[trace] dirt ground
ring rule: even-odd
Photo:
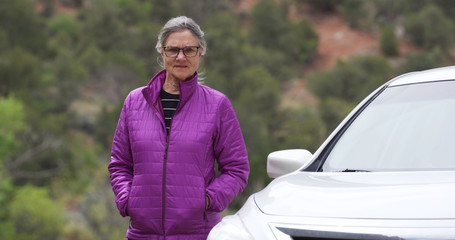
[[[349,28],[342,18],[337,14],[332,14],[330,15],[326,15],[312,20],[314,28],[319,37],[318,51],[318,55],[314,64],[314,69],[318,71],[330,69],[336,64],[337,60],[345,60],[352,56],[372,54],[379,54],[379,43],[378,38],[370,34]]]

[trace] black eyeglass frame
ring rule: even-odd
[[[164,46],[162,48],[166,56],[172,58],[176,58],[180,53],[182,51],[185,57],[190,57],[188,58],[196,57],[198,52],[201,47],[199,46],[187,46],[182,48],[171,46]],[[190,49],[188,48],[196,48],[196,50],[194,56],[188,56],[185,51],[186,49]],[[178,49],[178,50],[177,54],[173,55],[168,55],[168,52],[166,50],[167,48]]]

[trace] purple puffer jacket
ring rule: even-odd
[[[126,236],[131,239],[205,239],[213,226],[220,221],[220,213],[246,187],[249,171],[247,152],[239,124],[231,104],[224,94],[198,83],[197,74],[193,79],[180,83],[180,103],[173,117],[169,136],[167,136],[160,98],[160,93],[166,74],[164,69],[154,77],[147,86],[132,91],[125,101],[114,137],[110,163],[108,167],[110,174],[112,187],[116,197],[116,204],[122,216],[130,216],[130,224]],[[220,174],[217,178],[214,168],[216,158]],[[206,196],[209,200],[210,204],[206,210]]]

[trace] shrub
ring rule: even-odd
[[[392,26],[388,25],[384,26],[381,30],[381,35],[380,44],[382,53],[387,56],[394,56],[398,55],[398,45],[396,36],[394,32],[394,28]]]
[[[444,13],[440,8],[434,5],[430,5],[419,12],[407,16],[404,24],[407,37],[415,44],[419,47],[427,49],[431,49],[436,46],[438,46],[444,49],[448,49],[452,44],[453,38],[453,34],[448,34],[453,32],[454,27],[453,23]]]
[[[15,240],[39,240],[41,239],[54,240],[61,239],[64,223],[63,208],[51,200],[48,193],[45,189],[31,186],[26,186],[20,188],[16,193],[10,208],[10,213],[16,235]]]

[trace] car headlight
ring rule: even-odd
[[[237,214],[233,215],[224,217],[222,221],[215,226],[211,231],[207,239],[208,240],[252,240],[254,239],[250,234],[245,228],[243,223],[240,218]]]

